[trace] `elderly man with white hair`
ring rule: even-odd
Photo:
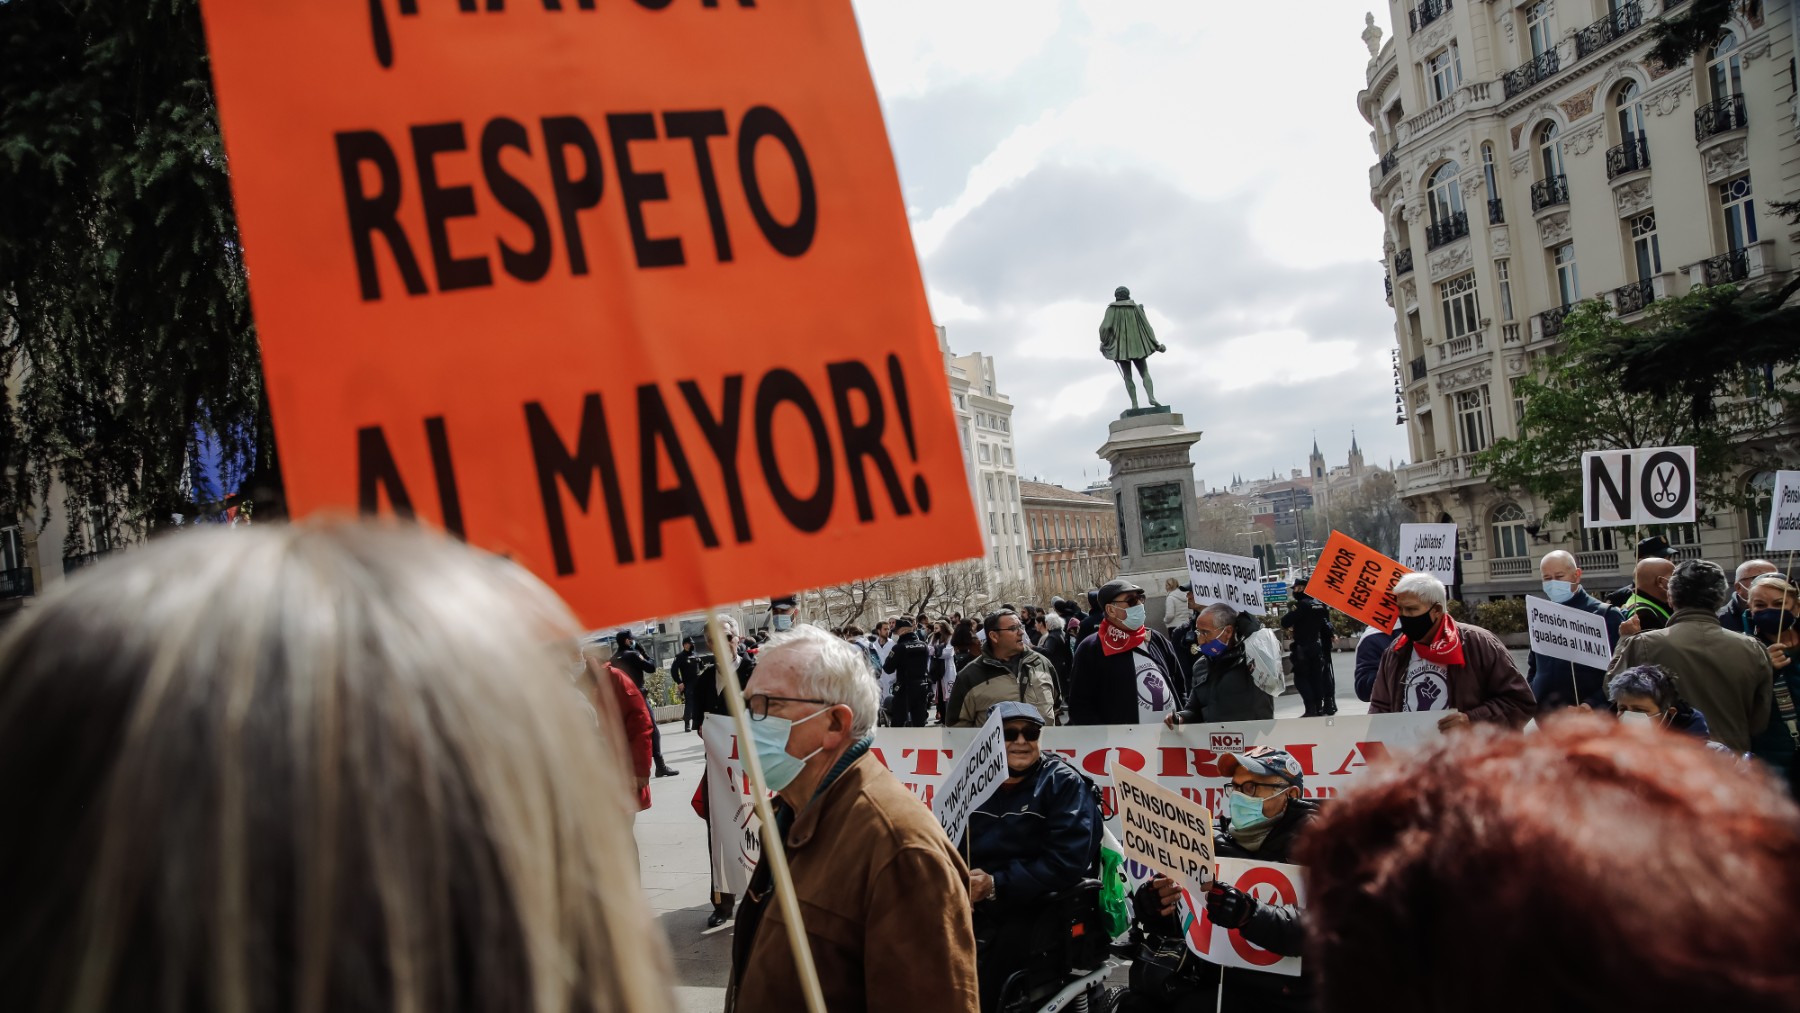
[[[978,1004],[968,869],[929,810],[869,752],[879,703],[877,684],[855,647],[809,625],[773,637],[759,653],[757,669],[747,688],[753,747],[776,799],[775,808],[826,1007],[831,1010],[975,1012]],[[768,863],[761,862],[753,874],[738,916],[726,1009],[738,1013],[789,1013],[806,1007]]]
[[[1762,559],[1750,559],[1740,564],[1736,569],[1734,576],[1733,592],[1727,604],[1715,613],[1721,626],[1733,632],[1748,633],[1748,626],[1744,618],[1748,608],[1748,594],[1750,586],[1758,577],[1780,571],[1772,562]]]
[[[1598,668],[1577,664],[1568,660],[1540,655],[1534,651],[1528,654],[1526,676],[1537,703],[1540,716],[1557,709],[1584,703],[1596,710],[1606,710],[1608,705],[1605,672]],[[1566,550],[1553,550],[1543,557],[1540,568],[1544,596],[1553,603],[1583,610],[1600,617],[1606,628],[1609,645],[1616,648],[1625,616],[1621,610],[1587,594],[1582,584],[1582,572],[1575,557]]]
[[[1453,620],[1447,612],[1447,595],[1444,583],[1427,573],[1408,573],[1395,584],[1393,592],[1399,613],[1399,634],[1382,660],[1371,696],[1369,712],[1447,711],[1438,724],[1445,731],[1479,722],[1520,728],[1533,717],[1538,706],[1529,684],[1513,663],[1507,649],[1495,635],[1485,629]]]

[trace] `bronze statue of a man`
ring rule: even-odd
[[[1157,352],[1167,352],[1167,347],[1157,341],[1143,308],[1131,300],[1128,287],[1120,286],[1115,291],[1115,300],[1108,306],[1099,329],[1102,354],[1117,365],[1124,379],[1134,410],[1139,408],[1136,387],[1132,375],[1133,364],[1141,377],[1151,406],[1163,406],[1155,397],[1152,381],[1147,366],[1147,357]]]

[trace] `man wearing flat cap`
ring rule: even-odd
[[[1186,674],[1174,647],[1163,634],[1146,627],[1145,589],[1121,578],[1102,586],[1096,594],[1096,606],[1102,618],[1096,631],[1081,642],[1074,654],[1069,695],[1070,723],[1075,724],[1161,724],[1165,716],[1181,709],[1187,696]]]

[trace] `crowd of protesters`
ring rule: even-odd
[[[670,956],[638,888],[631,823],[660,764],[629,648],[582,656],[572,619],[546,588],[512,563],[406,526],[335,523],[182,534],[103,563],[47,595],[0,638],[0,804],[14,831],[0,835],[0,993],[15,1010],[671,1010]],[[1269,745],[1220,753],[1219,855],[1298,863],[1309,871],[1305,909],[1218,884],[1191,902],[1265,951],[1303,958],[1299,977],[1217,967],[1185,952],[1176,884],[1157,877],[1137,891],[1115,956],[1132,963],[1120,1010],[1792,1010],[1800,1008],[1800,972],[1787,931],[1800,907],[1800,811],[1792,802],[1800,588],[1771,564],[1665,560],[1613,605],[1562,552],[1541,560],[1545,597],[1604,616],[1618,646],[1606,673],[1530,657],[1522,673],[1492,633],[1453,618],[1446,588],[1420,573],[1396,585],[1397,627],[1359,640],[1356,686],[1374,712],[1440,711],[1438,743],[1369,768],[1354,790],[1329,801],[1308,796],[1302,764]],[[1028,1009],[1058,984],[1035,932],[1079,926],[1100,946],[1116,935],[1090,912],[1105,830],[1099,786],[1050,747],[1056,726],[1264,720],[1283,681],[1274,624],[1186,595],[1150,629],[1145,588],[1115,580],[1076,603],[886,621],[872,634],[804,625],[786,600],[763,639],[723,624],[741,687],[828,1010]],[[1003,724],[1008,775],[955,842],[871,751],[879,722],[979,725],[994,714]],[[802,1010],[805,993],[766,862],[741,898],[715,894],[714,926],[737,916],[726,1006],[735,1013]],[[724,712],[726,667],[688,641],[674,661],[692,725]],[[1302,599],[1286,634],[1327,648]],[[1316,669],[1303,703],[1329,715]]]

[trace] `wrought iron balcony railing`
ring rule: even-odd
[[[1703,262],[1708,285],[1714,285],[1745,280],[1749,275],[1749,264],[1748,251],[1740,249],[1710,258]]]
[[[1640,133],[1621,144],[1607,150],[1605,157],[1607,176],[1610,180],[1626,173],[1648,169],[1650,165],[1645,134]]]
[[[1412,250],[1408,248],[1397,253],[1394,259],[1395,271],[1395,277],[1412,272],[1414,268]]]
[[[1469,234],[1468,218],[1466,212],[1460,211],[1431,224],[1427,229],[1427,249],[1433,249],[1460,238],[1465,237]]]
[[[1425,0],[1409,11],[1409,24],[1411,32],[1415,32],[1439,19],[1452,8],[1452,0]]]
[[[1533,213],[1541,211],[1546,208],[1569,203],[1569,194],[1566,175],[1556,175],[1533,184],[1530,190]]]
[[[1427,361],[1425,356],[1422,355],[1411,360],[1409,364],[1410,368],[1410,376],[1413,381],[1423,380],[1427,374]]]
[[[1636,0],[1622,5],[1615,11],[1579,32],[1576,37],[1576,50],[1578,59],[1587,57],[1642,26],[1643,22],[1642,8]]]
[[[0,598],[28,597],[34,594],[34,585],[32,571],[26,567],[0,571]]]
[[[1384,177],[1392,173],[1397,167],[1399,158],[1397,144],[1382,155],[1379,164],[1380,173]]]
[[[1488,199],[1488,218],[1490,225],[1499,225],[1505,223],[1503,202],[1501,198]]]
[[[1553,48],[1507,73],[1503,78],[1505,97],[1509,99],[1543,81],[1548,79],[1560,70],[1560,58],[1557,50]]]
[[[1647,279],[1642,281],[1628,284],[1613,290],[1612,294],[1617,312],[1621,317],[1641,312],[1655,300],[1654,285]]]
[[[1699,107],[1695,113],[1695,142],[1700,142],[1718,134],[1733,130],[1742,129],[1747,126],[1744,97],[1740,95],[1730,95]]]
[[[1572,310],[1573,306],[1560,306],[1545,311],[1539,315],[1540,327],[1540,336],[1545,339],[1557,337],[1562,331],[1565,319]]]

